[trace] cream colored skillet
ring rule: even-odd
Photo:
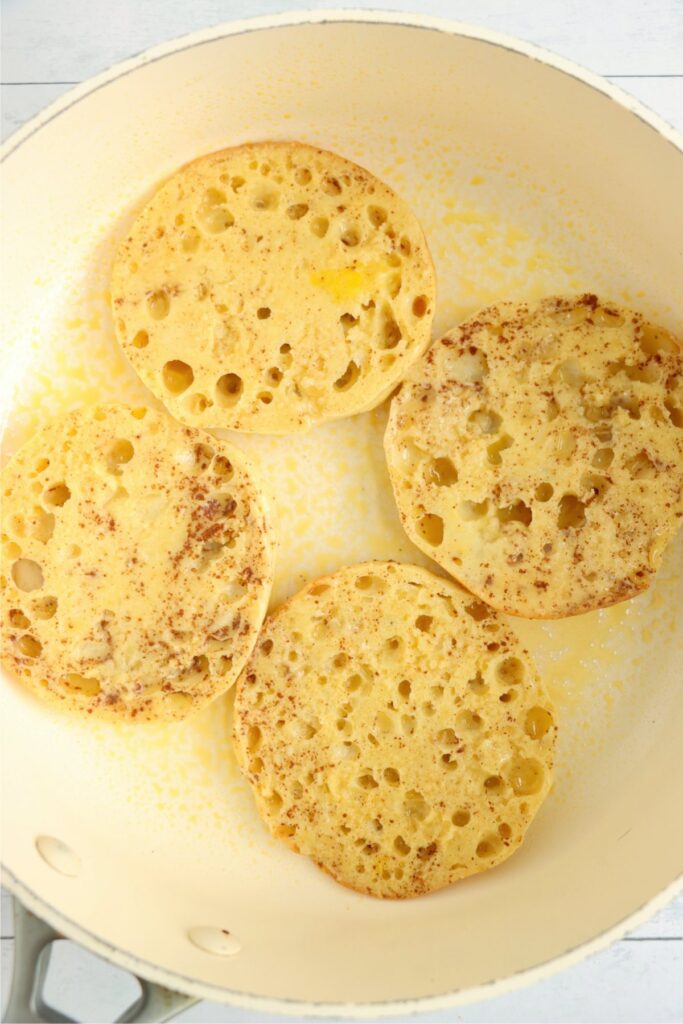
[[[366,1017],[428,1010],[498,994],[558,970],[621,935],[672,896],[683,861],[680,668],[681,538],[669,548],[654,588],[628,604],[563,622],[517,622],[552,691],[561,725],[555,785],[521,851],[497,869],[427,898],[381,902],[345,890],[267,836],[229,750],[230,699],[222,699],[185,725],[132,727],[73,721],[40,705],[8,677],[2,681],[3,862],[5,883],[46,925],[18,916],[18,969],[10,1015],[54,1020],[43,1007],[25,1010],[38,948],[58,931],[145,979],[145,1001],[127,1019],[160,1019],[193,999],[210,998],[268,1011]],[[414,206],[429,239],[438,274],[437,333],[496,298],[588,289],[633,306],[680,334],[683,143],[679,135],[618,90],[563,60],[482,30],[416,16],[326,11],[221,26],[153,50],[75,89],[12,137],[4,148],[5,370],[0,383],[7,453],[48,416],[68,405],[111,399],[149,401],[115,346],[106,293],[111,256],[140,202],[176,167],[202,153],[254,138],[296,138],[339,151],[383,177]],[[381,454],[385,408],[290,438],[235,437],[259,463],[279,514],[280,549],[274,598],[277,603],[312,576],[371,557],[427,563],[401,532]]]

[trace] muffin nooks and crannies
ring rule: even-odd
[[[401,898],[421,895],[498,864],[517,849],[551,785],[556,732],[551,704],[529,655],[495,613],[453,583],[412,565],[372,562],[341,570],[310,584],[267,619],[251,659],[237,683],[234,735],[235,755],[253,790],[258,807],[271,832],[316,862],[342,884],[372,896]]]
[[[144,408],[105,406],[78,410],[43,428],[19,451],[2,474],[3,585],[2,660],[6,667],[37,696],[72,711],[120,720],[179,719],[214,699],[234,682],[253,647],[267,607],[272,579],[271,541],[262,501],[246,458],[231,445],[176,423],[169,417]]]
[[[422,229],[408,205],[371,173],[340,156],[296,142],[245,144],[197,159],[174,174],[140,213],[116,256],[111,289],[117,339],[143,381],[180,421],[194,426],[282,434],[301,430],[320,422],[365,411],[382,402],[429,343],[435,298],[435,275]]]
[[[558,618],[605,606],[638,594],[649,586],[683,514],[683,349],[667,330],[647,322],[642,315],[586,295],[574,298],[550,297],[536,303],[504,303],[486,308],[436,342],[411,371],[391,407],[385,447],[394,492],[404,527],[412,541],[480,598],[500,610],[529,618]]]

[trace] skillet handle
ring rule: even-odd
[[[43,990],[48,968],[51,943],[62,936],[50,926],[25,908],[14,896],[13,905],[15,935],[14,956],[9,998],[2,1019],[7,1024],[75,1024],[72,1020],[46,1004],[43,998]],[[140,997],[117,1018],[117,1024],[161,1024],[197,1002],[195,998],[175,992],[136,976],[142,990]]]

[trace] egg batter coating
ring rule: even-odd
[[[246,457],[232,445],[178,424],[164,413],[118,405],[79,409],[42,428],[14,457],[2,474],[3,598],[1,653],[3,664],[38,697],[73,712],[118,720],[177,719],[197,711],[231,686],[251,652],[264,617],[272,583],[272,541],[264,504]]]
[[[237,760],[250,783],[259,810],[271,832],[347,886],[376,897],[406,898],[426,893],[501,863],[517,849],[551,786],[556,730],[551,703],[528,653],[495,613],[452,582],[413,565],[371,562],[340,570],[309,584],[267,619],[252,657],[238,681],[235,702],[234,743]]]
[[[442,337],[413,368],[392,403],[384,447],[401,520],[411,540],[476,595],[499,610],[529,618],[558,618],[606,606],[634,596],[649,587],[683,515],[683,348],[667,330],[649,323],[642,315],[587,294],[577,297],[549,297],[537,303],[502,303],[483,310]]]
[[[371,173],[338,155],[295,142],[264,142],[228,149],[197,159],[174,174],[143,209],[119,249],[111,279],[112,305],[118,341],[142,380],[180,421],[193,426],[281,434],[299,431],[320,422],[365,411],[382,402],[429,344],[435,297],[435,273],[421,227],[408,205]]]

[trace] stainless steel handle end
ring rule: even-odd
[[[14,957],[9,996],[3,1015],[4,1024],[75,1024],[72,1020],[51,1007],[44,1001],[43,992],[49,961],[51,943],[62,936],[50,926],[25,908],[17,898],[13,897],[15,937]],[[136,975],[142,991],[140,996],[117,1020],[117,1024],[158,1024],[170,1020],[183,1010],[198,1002],[195,998],[165,988]]]

